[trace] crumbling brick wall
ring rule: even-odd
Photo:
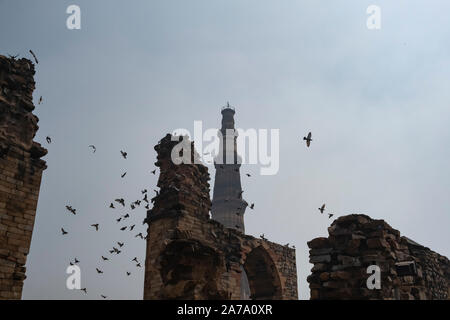
[[[328,229],[329,238],[317,238],[307,243],[310,249],[310,262],[314,264],[311,275],[307,279],[310,285],[311,293],[311,299],[399,299],[404,300],[423,299],[449,299],[450,271],[450,263],[448,259],[420,245],[405,237],[400,237],[400,232],[394,229],[382,220],[375,220],[365,215],[350,215],[337,218]],[[367,286],[367,280],[371,274],[366,271],[370,265],[377,265],[381,271],[381,288],[370,290]]]
[[[35,73],[33,65],[30,60],[9,58],[0,55],[0,299],[20,299],[25,275],[25,264],[30,245],[40,187],[42,173],[46,166],[45,162],[39,159],[48,152],[33,140],[38,128],[37,124],[38,118],[32,114],[34,107],[32,100],[32,95],[35,85],[33,77]]]
[[[160,167],[160,175],[158,183],[160,190],[158,195],[153,200],[154,206],[147,216],[148,230],[144,294],[144,299],[240,299],[242,267],[246,271],[253,299],[298,299],[295,254],[295,250],[263,239],[257,239],[235,230],[226,228],[209,217],[211,204],[209,196],[209,176],[207,168],[200,164],[185,164],[175,165],[170,158],[171,152],[178,141],[172,141],[172,136],[166,135],[155,148],[158,154],[156,165]],[[192,159],[198,156],[192,146]]]

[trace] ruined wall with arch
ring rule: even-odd
[[[213,220],[206,213],[210,210],[209,191],[209,175],[206,167],[200,164],[184,165],[175,165],[171,162],[170,153],[176,141],[171,141],[171,136],[167,136],[154,148],[158,153],[158,160],[156,164],[161,170],[158,185],[161,191],[154,199],[154,208],[148,212],[147,218],[148,230],[144,292],[144,299],[240,299],[242,269],[246,271],[250,285],[251,299],[298,299],[295,249],[277,244],[264,239],[258,239],[235,230],[226,228],[221,224]]]

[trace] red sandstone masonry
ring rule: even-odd
[[[25,277],[25,264],[30,245],[41,181],[42,173],[46,168],[45,162],[39,159],[48,152],[33,140],[38,128],[37,124],[38,118],[32,114],[34,107],[32,100],[32,94],[35,87],[34,76],[34,65],[27,59],[14,60],[0,55],[0,299],[21,299],[23,283]]]
[[[209,176],[207,168],[200,164],[188,165],[174,165],[170,158],[171,149],[179,142],[171,140],[172,136],[168,135],[154,148],[159,153],[156,165],[160,167],[160,177],[157,185],[161,188],[159,195],[154,198],[154,206],[147,215],[148,230],[144,293],[144,299],[239,299],[241,292],[241,267],[243,266],[247,274],[253,299],[298,299],[295,254],[294,249],[265,240],[253,238],[233,229],[228,229],[218,222],[210,219],[209,214],[211,203],[209,197]],[[192,157],[197,157],[192,147]]]
[[[343,299],[426,300],[436,299],[443,300],[449,299],[450,275],[450,263],[448,259],[420,245],[405,237],[400,237],[400,232],[394,229],[382,220],[375,220],[365,215],[353,215],[340,217],[328,228],[329,238],[317,238],[307,243],[310,249],[310,262],[314,264],[311,275],[307,279],[310,285],[311,293],[311,299],[328,299],[339,300]],[[378,265],[381,270],[381,289],[368,290],[366,283],[368,276],[367,267],[371,265]]]

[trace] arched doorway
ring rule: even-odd
[[[243,266],[247,276],[250,289],[250,298],[253,300],[261,300],[265,299],[272,300],[281,299],[281,284],[277,269],[272,259],[265,249],[261,245],[251,251],[247,256],[244,266]]]

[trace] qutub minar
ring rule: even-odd
[[[214,163],[216,171],[211,212],[212,218],[228,228],[235,229],[245,234],[244,214],[248,204],[242,197],[243,193],[241,185],[240,174],[241,159],[237,152],[237,140],[238,134],[235,128],[235,123],[234,119],[235,109],[227,103],[226,107],[222,108],[222,123],[220,131],[218,135],[220,139],[219,153],[215,159]],[[250,291],[247,276],[243,267],[242,269],[241,299],[249,299],[250,295]]]

